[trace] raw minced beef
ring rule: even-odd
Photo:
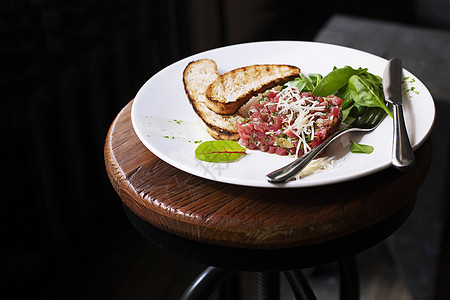
[[[300,92],[297,88],[289,86],[279,91],[271,90],[263,94],[257,102],[252,104],[248,113],[249,117],[237,123],[237,127],[240,135],[239,143],[251,150],[256,150],[283,155],[291,154],[299,157],[321,143],[328,137],[337,130],[341,122],[342,117],[341,108],[342,99],[333,95],[325,97],[317,97],[309,93]]]

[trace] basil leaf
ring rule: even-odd
[[[352,153],[364,153],[368,154],[372,153],[374,149],[373,147],[369,145],[359,144],[352,141],[351,142],[351,147],[350,149]]]
[[[373,77],[374,75],[367,77],[353,75],[348,81],[348,88],[353,91],[354,100],[356,104],[360,106],[373,107],[379,107],[383,109],[388,115],[392,117],[392,114],[386,106],[385,104],[384,97],[382,90],[378,85],[377,81]]]
[[[202,143],[196,148],[195,153],[195,157],[200,160],[210,162],[229,162],[238,160],[242,156],[246,153],[246,149],[241,146],[235,141],[221,140],[216,140],[212,141],[207,141]]]
[[[312,92],[315,96],[324,96],[322,97],[328,96],[337,92],[343,87],[347,84],[350,78],[355,75],[360,75],[366,72],[367,69],[358,68],[356,70],[349,66],[346,66],[342,68],[337,68],[332,71],[323,78],[317,85]]]

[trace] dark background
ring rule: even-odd
[[[26,295],[41,296],[51,299],[67,298],[67,294],[82,288],[83,279],[96,269],[96,263],[111,250],[118,256],[127,255],[126,235],[133,232],[122,211],[121,202],[110,184],[105,171],[103,156],[104,140],[109,126],[121,108],[129,102],[143,83],[155,73],[170,64],[189,55],[215,47],[244,42],[264,40],[312,40],[319,29],[335,12],[423,27],[450,30],[448,4],[443,1],[384,0],[380,1],[254,1],[221,1],[83,0],[73,1],[51,0],[0,0],[0,82],[2,133],[2,149],[1,228],[3,244],[0,255],[0,299],[19,298]],[[108,293],[97,290],[95,295],[101,298]],[[83,298],[90,298],[88,292]]]

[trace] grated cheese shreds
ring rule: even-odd
[[[312,149],[307,142],[307,136],[314,136],[314,127],[315,125],[314,120],[322,116],[326,108],[322,106],[317,105],[321,103],[309,95],[304,95],[296,88],[289,86],[279,93],[279,100],[277,107],[280,113],[288,114],[288,118],[284,122],[287,129],[291,130],[292,133],[296,135],[299,140],[296,151],[296,157],[298,155],[300,148],[303,144],[304,153],[306,153]]]

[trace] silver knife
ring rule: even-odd
[[[402,100],[402,64],[401,60],[397,58],[393,58],[388,63],[385,69],[383,77],[383,87],[386,100],[393,105],[393,137],[392,160],[393,166],[398,169],[404,171],[408,170],[414,166],[415,162],[414,152],[413,152],[407,132],[404,120]]]

